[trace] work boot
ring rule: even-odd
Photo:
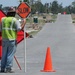
[[[0,73],[5,73],[5,70],[1,70]]]
[[[6,69],[6,73],[13,73],[15,72],[11,70],[13,69]]]

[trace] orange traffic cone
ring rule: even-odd
[[[55,70],[53,70],[52,63],[51,55],[50,52],[50,48],[48,46],[46,56],[44,67],[43,71],[42,69],[41,72],[55,72]]]

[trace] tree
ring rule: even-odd
[[[57,14],[58,12],[58,2],[56,0],[52,2],[51,6],[51,10],[53,14]]]
[[[75,1],[73,2],[72,3],[72,7],[75,7]]]
[[[35,2],[32,6],[32,12],[33,14],[37,12],[39,13],[43,13],[44,11],[44,7],[42,3],[37,1],[38,2]],[[37,8],[37,6],[38,6],[38,7]]]
[[[58,5],[58,12],[61,13],[63,12],[63,8],[62,3]]]
[[[45,3],[45,12],[48,13],[49,13],[49,3]]]
[[[30,5],[33,5],[35,1],[36,0],[30,0]]]
[[[72,13],[75,13],[75,1],[73,1],[70,7]]]
[[[29,0],[23,0],[23,2],[25,2],[29,3]]]
[[[71,5],[64,7],[64,11],[68,12],[66,13],[68,14],[75,13],[75,2],[74,0],[71,4]]]
[[[0,9],[2,9],[2,4],[0,4]]]
[[[19,0],[19,3],[23,2],[21,1],[23,0]]]
[[[44,11],[44,7],[42,3],[38,1],[39,2],[35,3],[36,12],[43,13]],[[37,6],[38,6],[38,7],[37,8]]]

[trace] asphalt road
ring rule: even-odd
[[[14,59],[14,65],[15,75],[21,75],[22,72],[22,75],[74,75],[75,73],[75,27],[72,23],[71,15],[58,15],[57,21],[54,23],[47,23],[39,33],[35,36],[33,37],[35,38],[26,39],[26,46],[24,43],[24,41],[23,41],[18,45],[16,55],[15,55],[17,58],[22,68],[22,70],[19,70],[19,69]],[[40,72],[40,70],[43,70],[45,58],[46,56],[47,47],[50,47],[51,50],[53,69],[57,71],[55,72]],[[26,49],[26,73],[24,73],[24,64],[25,66],[24,61],[25,60],[24,57],[25,59],[24,53],[25,55],[24,51],[25,53],[24,49],[24,45]]]

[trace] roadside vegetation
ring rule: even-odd
[[[57,15],[53,14],[55,15],[51,14],[52,15],[48,14],[44,14],[42,15],[35,15],[37,16],[38,16],[38,21],[37,26],[34,22],[34,18],[33,17],[35,16],[34,14],[31,18],[31,16],[27,18],[26,29],[29,30],[34,30],[28,33],[31,34],[29,35],[35,36],[43,27],[46,23],[54,23],[56,21]]]
[[[75,24],[75,14],[71,14],[72,19],[72,23]]]

